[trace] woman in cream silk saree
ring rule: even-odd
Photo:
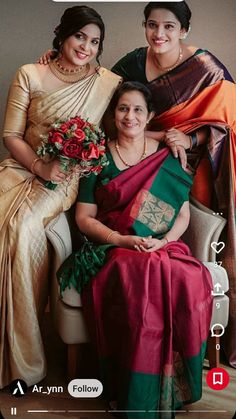
[[[47,240],[44,229],[48,222],[61,212],[69,209],[75,200],[78,192],[78,178],[74,177],[69,185],[65,182],[59,184],[55,190],[46,189],[42,181],[12,158],[6,158],[0,165],[0,289],[0,388],[4,387],[14,379],[23,378],[29,386],[43,379],[46,373],[46,365],[40,329],[40,319],[43,314],[47,298],[49,260]],[[23,139],[36,151],[41,141],[41,135],[46,133],[52,123],[61,118],[69,118],[79,115],[93,123],[99,124],[114,91],[120,80],[120,77],[101,67],[93,74],[75,83],[61,87],[49,92],[43,90],[37,71],[36,65],[30,64],[22,67],[18,70],[10,89],[6,113],[3,137],[16,136]]]

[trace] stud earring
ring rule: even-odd
[[[181,40],[185,40],[189,34],[191,30],[191,25],[189,25],[189,28],[187,32],[186,32],[182,35],[181,35],[179,39]]]

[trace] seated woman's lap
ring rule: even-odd
[[[209,303],[211,296],[211,277],[206,268],[198,261],[188,254],[188,247],[181,243],[179,253],[177,249],[180,243],[173,243],[171,252],[171,244],[160,251],[150,253],[138,252],[134,250],[118,248],[112,248],[109,253],[107,262],[92,282],[92,293],[96,308],[96,322],[100,323],[99,317],[104,324],[97,327],[109,337],[114,327],[117,331],[118,341],[122,341],[127,350],[130,345],[139,345],[139,353],[147,351],[147,344],[150,350],[157,345],[162,345],[164,331],[173,334],[174,348],[185,356],[193,356],[200,351],[199,342],[207,340],[208,332],[206,325],[210,322],[211,310]],[[151,337],[146,342],[145,348],[142,348],[142,336]],[[150,372],[150,366],[147,358],[147,368]],[[133,344],[128,340],[131,335]],[[135,342],[134,336],[140,337]],[[106,339],[101,339],[105,344]]]

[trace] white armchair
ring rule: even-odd
[[[83,316],[83,311],[80,296],[74,288],[66,289],[62,298],[60,295],[56,276],[56,272],[62,263],[69,255],[72,251],[71,231],[74,234],[75,226],[71,227],[72,222],[68,213],[61,213],[58,217],[50,222],[46,229],[47,236],[53,247],[51,274],[50,307],[56,328],[63,342],[67,344],[68,352],[68,375],[71,379],[76,376],[78,345],[89,341],[89,337]],[[184,235],[183,240],[188,244],[192,251],[193,255],[203,262],[207,267],[211,274],[213,282],[213,286],[219,282],[222,291],[227,292],[229,287],[227,274],[224,268],[215,264],[216,258],[216,254],[210,245],[212,241],[218,242],[221,233],[225,225],[226,220],[220,216],[212,215],[211,211],[196,201],[191,199],[190,209],[191,211],[191,220],[188,228]],[[229,300],[225,294],[220,296],[214,296],[212,320],[211,327],[215,324],[220,324],[225,328],[228,322]],[[219,350],[216,349],[216,345],[220,343],[219,337],[212,338],[209,334],[208,343],[208,356],[211,369],[212,368],[219,365]]]

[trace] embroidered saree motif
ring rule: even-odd
[[[151,230],[155,233],[163,234],[169,230],[170,223],[173,218],[175,214],[175,209],[171,205],[164,201],[159,198],[147,190],[141,190],[138,194],[136,199],[131,209],[130,216],[145,225]]]

